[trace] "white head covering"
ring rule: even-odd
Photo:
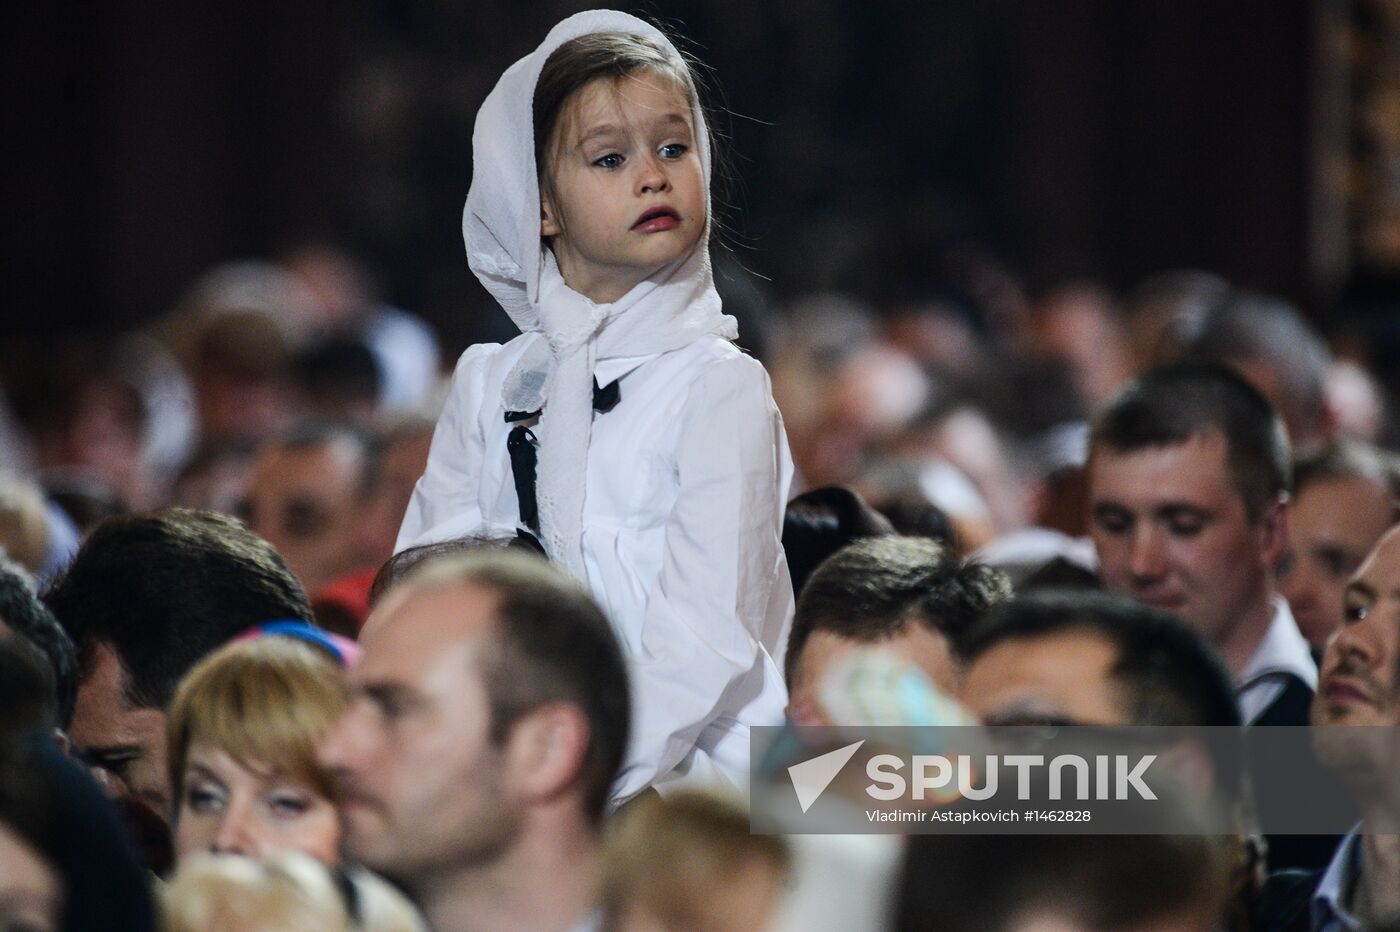
[[[592,379],[596,361],[613,357],[651,355],[683,347],[707,333],[734,340],[738,325],[723,312],[713,281],[708,252],[708,192],[706,230],[691,253],[644,281],[613,304],[597,304],[566,287],[551,251],[542,244],[533,118],[534,92],[543,64],[558,47],[579,36],[600,32],[638,34],[658,44],[683,68],[685,62],[664,34],[645,22],[622,12],[598,10],[578,13],[556,25],[536,50],[506,70],[480,109],[473,134],[474,173],[464,212],[463,228],[470,268],[523,332],[540,331],[546,339],[525,354],[504,382],[501,401],[506,410],[528,411],[542,408],[537,493],[543,542],[549,555],[582,581],[585,577],[581,545],[585,474],[592,415]],[[692,113],[707,192],[710,174],[709,142],[703,115],[697,106]]]

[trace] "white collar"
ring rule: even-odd
[[[1274,674],[1291,674],[1296,676],[1315,692],[1318,684],[1318,670],[1312,658],[1309,645],[1299,630],[1286,600],[1276,595],[1272,598],[1273,616],[1262,640],[1238,677],[1238,689],[1244,690],[1257,681]]]
[[[1360,921],[1348,908],[1345,901],[1359,878],[1361,867],[1361,838],[1358,825],[1342,840],[1319,881],[1311,901],[1311,916],[1314,929],[1344,932],[1359,932],[1363,927]]]
[[[594,376],[599,386],[604,387],[610,383],[622,378],[652,359],[659,355],[654,353],[636,356],[614,357],[600,359],[595,363]]]

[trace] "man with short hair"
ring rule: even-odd
[[[987,609],[1012,597],[1009,581],[1000,571],[987,566],[962,562],[947,546],[928,538],[883,537],[860,540],[843,548],[822,563],[810,577],[799,598],[784,660],[790,696],[789,719],[802,724],[817,724],[827,719],[818,699],[825,675],[854,651],[862,646],[880,645],[921,669],[937,687],[952,693],[956,681],[955,650],[957,640]]]
[[[962,639],[959,650],[965,666],[959,698],[975,716],[988,725],[1048,724],[1110,726],[1227,726],[1240,724],[1231,681],[1218,658],[1198,634],[1170,615],[1121,597],[1086,590],[1044,591],[1027,594],[995,610]]]
[[[1352,577],[1385,531],[1400,519],[1400,461],[1394,454],[1348,440],[1295,462],[1293,494],[1290,504],[1290,549],[1280,581],[1280,593],[1286,598],[1303,635],[1316,651],[1324,648],[1329,637],[1343,625],[1343,592]]]
[[[1285,601],[1274,593],[1274,571],[1287,546],[1287,492],[1290,480],[1289,448],[1282,422],[1266,400],[1237,374],[1220,366],[1177,364],[1149,370],[1124,389],[1098,418],[1091,433],[1088,471],[1090,526],[1106,589],[1180,616],[1219,651],[1235,681],[1242,718],[1253,724],[1305,724],[1311,695],[1316,686],[1316,669]]]
[[[1400,528],[1398,524],[1384,535],[1345,591],[1346,622],[1327,647],[1322,664],[1321,684],[1312,708],[1316,750],[1323,764],[1335,770],[1362,811],[1362,823],[1344,839],[1320,879],[1311,903],[1313,929],[1323,932],[1345,932],[1365,928],[1391,928],[1400,921],[1400,797],[1400,756],[1395,739],[1376,740],[1376,736],[1393,735],[1400,724]],[[1362,740],[1330,726],[1369,726],[1370,740]]]
[[[540,558],[507,549],[433,558],[423,563],[387,593],[363,628],[361,661],[349,671],[351,704],[322,746],[319,757],[341,785],[347,855],[402,885],[438,930],[575,929],[595,927],[597,853],[601,820],[627,743],[629,723],[627,674],[620,647],[602,612],[585,592]]]
[[[1216,363],[1230,367],[1259,391],[1284,418],[1294,450],[1310,455],[1328,444],[1336,433],[1336,419],[1327,402],[1326,382],[1332,359],[1327,343],[1294,306],[1277,297],[1224,286],[1205,304],[1179,310],[1168,324],[1155,349],[1154,362]]]
[[[1239,726],[1240,720],[1230,676],[1206,641],[1178,618],[1123,597],[1090,590],[1043,590],[1024,595],[995,609],[960,641],[964,670],[959,699],[982,723],[993,726]],[[1001,863],[1005,874],[999,885],[1008,894],[1001,900],[974,894],[963,907],[967,928],[998,927],[1020,911],[1063,916],[1064,928],[1118,923],[1113,911],[1142,921],[1155,914],[1165,928],[1218,928],[1222,904],[1230,894],[1227,865],[1241,863],[1254,841],[1246,830],[1245,785],[1239,773],[1239,761],[1218,754],[1212,758],[1221,796],[1232,805],[1239,834],[1228,839],[1104,836],[1097,838],[1044,837],[1009,840],[967,837],[917,843],[922,853],[910,855],[926,864],[933,855],[963,864]],[[1167,883],[1151,883],[1132,892],[1133,864],[1176,865]],[[906,903],[931,902],[906,883]],[[962,886],[972,889],[977,883],[973,869]],[[1105,872],[1105,864],[1124,869],[1122,876]],[[1187,925],[1180,915],[1195,912],[1196,922]]]
[[[85,541],[68,571],[47,594],[48,605],[75,643],[80,680],[69,734],[76,751],[122,808],[148,866],[159,871],[169,865],[169,815],[172,806],[166,762],[165,711],[183,675],[203,657],[252,626],[275,619],[309,619],[311,610],[304,592],[276,551],[234,519],[215,513],[175,508],[105,520]]]

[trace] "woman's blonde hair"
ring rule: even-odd
[[[297,778],[330,799],[334,784],[316,761],[316,747],[346,707],[339,666],[327,653],[305,643],[279,635],[228,644],[198,663],[182,681],[167,714],[168,762],[173,800],[181,799],[189,751],[194,743],[205,743],[221,750],[249,769],[270,769]]]
[[[744,872],[757,865],[768,868],[779,882],[786,881],[792,859],[786,842],[781,837],[750,834],[748,812],[734,801],[712,794],[689,791],[663,798],[651,792],[625,807],[610,825],[604,843],[602,905],[608,921],[615,924],[631,909],[640,906],[675,928],[704,928],[709,909]]]

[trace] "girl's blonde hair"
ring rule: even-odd
[[[705,928],[709,909],[743,873],[755,866],[767,867],[779,882],[785,881],[791,866],[791,853],[781,837],[750,834],[748,812],[734,801],[712,794],[689,791],[663,798],[651,792],[625,807],[610,826],[604,842],[602,905],[608,921],[616,925],[629,910],[640,906],[674,928]]]
[[[333,797],[333,782],[316,762],[316,747],[346,707],[338,663],[326,653],[306,643],[280,636],[268,636],[229,644],[203,659],[183,680],[170,707],[167,721],[168,763],[173,800],[181,799],[189,751],[194,743],[207,743],[225,752],[249,769],[271,769],[299,779],[327,798]]]

